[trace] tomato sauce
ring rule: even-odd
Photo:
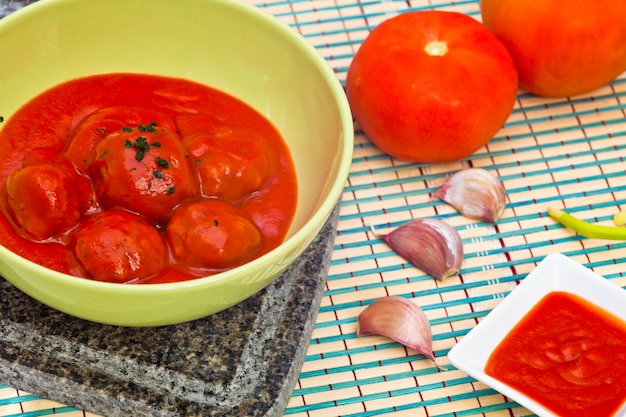
[[[143,74],[116,73],[90,76],[65,82],[37,96],[4,121],[0,131],[0,244],[22,256],[44,266],[79,277],[121,283],[151,283],[176,281],[211,275],[241,265],[270,251],[284,240],[295,212],[297,193],[295,169],[286,143],[272,124],[247,104],[218,90],[187,80]]]
[[[557,291],[548,294],[511,330],[490,356],[485,368],[487,374],[522,392],[556,414],[563,417],[603,417],[614,416],[626,399],[626,322],[576,295]]]

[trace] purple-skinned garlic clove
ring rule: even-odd
[[[451,205],[462,214],[467,217],[487,222],[496,222],[502,215],[506,206],[506,195],[504,187],[501,181],[495,176],[488,171],[482,168],[469,168],[457,172],[449,178],[435,193],[435,197]]]
[[[385,235],[379,235],[397,254],[412,264],[440,281],[448,277],[458,274],[461,267],[464,255],[462,240],[455,228],[440,220],[432,218],[412,220]]]
[[[362,311],[357,318],[357,336],[377,335],[386,337],[414,350],[424,355],[436,365],[435,359],[432,349],[432,333],[429,321],[421,308],[411,301],[399,296],[388,296],[376,300]]]

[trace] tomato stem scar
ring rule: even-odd
[[[439,41],[435,40],[429,42],[425,45],[424,50],[428,55],[433,56],[443,56],[447,54],[448,49],[446,41]]]

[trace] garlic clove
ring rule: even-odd
[[[464,256],[462,240],[458,232],[450,225],[440,220],[432,218],[414,220],[399,227],[388,234],[380,236],[397,254],[412,264],[440,281],[459,273]]]
[[[424,355],[436,365],[432,347],[432,333],[429,321],[421,308],[411,301],[399,296],[388,296],[376,300],[362,311],[357,318],[357,336],[376,335],[389,338]]]
[[[435,193],[435,197],[438,198],[451,205],[461,213],[467,217],[487,222],[496,222],[502,215],[506,206],[506,196],[504,187],[501,181],[495,176],[488,171],[482,168],[469,168],[460,171],[451,176]]]

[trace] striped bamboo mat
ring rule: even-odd
[[[336,243],[325,292],[305,362],[285,415],[298,417],[363,416],[416,416],[443,417],[481,415],[490,417],[533,415],[507,398],[449,365],[445,354],[549,253],[561,252],[606,277],[617,286],[626,287],[626,242],[583,239],[554,223],[546,214],[548,205],[564,208],[582,218],[612,225],[612,215],[626,208],[626,73],[621,78],[591,94],[565,99],[544,99],[520,92],[514,111],[504,127],[489,144],[464,161],[439,165],[413,164],[391,158],[375,148],[357,128],[353,166],[343,194]],[[250,0],[299,31],[326,58],[342,82],[355,51],[370,29],[389,16],[408,10],[431,9],[459,11],[480,19],[478,1],[395,0]],[[383,233],[410,220],[435,216],[455,226],[464,240],[466,256],[460,275],[439,283],[397,257],[370,229]],[[446,370],[434,368],[424,357],[382,337],[355,337],[357,314],[376,298],[393,294],[414,297],[432,322],[435,355]],[[431,200],[431,195],[451,173],[470,166],[486,168],[501,178],[507,190],[508,205],[503,218],[495,225],[468,220],[443,203]],[[0,385],[0,416],[27,416],[58,414],[68,417],[93,415]]]

